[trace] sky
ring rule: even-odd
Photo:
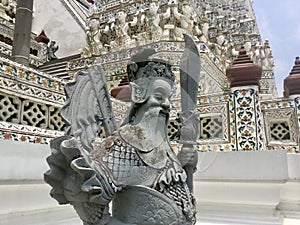
[[[294,64],[296,56],[300,56],[300,0],[253,0],[253,6],[259,29],[263,40],[268,39],[273,53],[275,64],[275,76],[276,84],[279,96],[282,96],[283,88],[283,80],[290,72]]]

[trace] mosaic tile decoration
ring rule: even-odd
[[[0,85],[1,89],[0,96],[0,137],[7,140],[22,141],[34,143],[47,144],[53,138],[62,135],[65,128],[65,124],[59,114],[60,108],[65,103],[64,86],[64,81],[61,80],[14,62],[8,59],[0,57]]]
[[[228,103],[215,103],[217,104],[207,105],[201,105],[197,107],[198,113],[199,111],[200,123],[200,133],[199,142],[200,144],[223,143],[229,143],[229,134],[228,123],[229,125],[228,116],[229,112],[228,111]],[[218,136],[215,132],[219,132]]]
[[[108,82],[108,87],[113,86],[109,84],[112,81],[121,80],[126,73],[127,63],[131,56],[139,51],[140,48],[133,48],[124,50],[126,49],[121,50],[117,53],[110,53],[96,57],[88,58],[84,58],[76,60],[70,61],[67,66],[69,73],[73,73],[77,71],[83,70],[89,66],[97,64],[101,64],[106,75],[106,78]],[[225,75],[225,68],[221,63],[217,61],[213,53],[207,47],[206,50],[200,52],[201,67],[205,77],[205,82],[207,82],[207,85],[202,84],[203,93],[221,92],[221,91],[229,89],[227,79]],[[153,48],[157,51],[156,57],[161,58],[170,62],[173,66],[174,71],[178,70],[180,59],[182,55],[184,48],[184,42],[170,42],[163,41],[143,46]],[[202,48],[201,46],[198,48]]]
[[[31,126],[17,124],[0,121],[0,139],[7,140],[26,142],[30,143],[43,144],[49,144],[52,139],[56,137],[62,136],[65,132],[39,128]]]
[[[284,149],[290,153],[299,153],[299,140],[300,136],[299,127],[299,99],[279,98],[280,99],[275,99],[261,102],[262,110],[263,115],[265,123],[266,145],[266,149],[271,150],[280,150]],[[298,119],[298,124],[296,123]]]
[[[37,101],[55,105],[62,105],[65,101],[64,90],[64,81],[58,78],[52,77],[46,74],[33,69],[29,68],[5,58],[0,57],[0,86],[2,91],[22,97],[27,96],[27,98],[33,98]]]
[[[233,93],[234,94],[235,110],[236,124],[237,150],[248,151],[263,150],[263,137],[261,116],[258,92],[259,91],[253,88],[248,89],[235,90]]]
[[[200,138],[196,147],[199,151],[236,151],[235,125],[234,106],[233,98],[232,94],[228,93],[214,93],[216,94],[204,95],[198,96],[198,104],[197,108],[199,112],[200,122],[202,117],[203,118],[211,116],[215,116],[221,118],[222,124],[222,138],[216,138],[202,139]],[[202,127],[200,125],[200,134],[203,133]]]

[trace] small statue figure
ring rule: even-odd
[[[56,54],[55,56],[55,52],[59,49],[59,46],[55,44],[57,43],[55,41],[51,41],[48,47],[47,48],[47,55],[48,61],[50,61],[54,59],[57,59]]]
[[[159,41],[162,37],[163,31],[161,27],[160,26],[160,21],[163,19],[169,18],[170,16],[170,9],[169,7],[165,13],[161,14],[158,13],[159,5],[158,1],[156,0],[152,0],[149,5],[149,9],[148,13],[141,18],[141,22],[143,25],[145,21],[147,27],[146,30],[148,38],[153,41]]]
[[[207,44],[209,39],[209,36],[208,32],[209,28],[209,24],[208,19],[206,15],[204,15],[201,20],[202,25],[202,29],[200,35],[200,39],[199,37],[200,42]]]
[[[244,46],[247,53],[251,58],[252,56],[252,51],[251,53],[252,48],[252,44],[250,38],[247,36],[246,35],[244,42]]]
[[[269,41],[270,40],[266,39],[261,51],[261,63],[263,70],[273,70],[274,68],[274,59],[272,55],[271,49],[269,45]]]
[[[218,30],[217,33],[217,35],[214,43],[210,43],[209,46],[211,46],[213,50],[216,55],[221,61],[225,66],[226,63],[226,56],[225,56],[228,49],[227,44],[227,40],[226,40],[224,35],[222,31],[220,30]]]
[[[252,59],[255,65],[256,64],[261,64],[261,60],[260,53],[261,45],[259,41],[257,41],[255,45],[254,47],[253,45],[253,52],[252,56],[253,55]]]
[[[14,3],[10,0],[4,0],[2,1],[1,2],[2,6],[3,5],[5,12],[7,19],[11,22],[14,22],[15,18],[16,11],[16,7]]]
[[[117,16],[117,20],[116,22],[114,18],[110,21],[107,23],[111,23],[110,29],[114,31],[116,36],[115,35],[115,40],[111,42],[111,48],[116,50],[117,49],[129,47],[132,47],[134,44],[134,40],[132,40],[128,33],[129,27],[131,26],[135,26],[137,23],[137,17],[135,16],[133,20],[134,21],[128,22],[126,21],[126,17],[127,15],[124,8],[121,8],[117,13],[116,18]]]
[[[91,17],[88,22],[88,29],[86,33],[86,41],[87,45],[83,50],[83,56],[88,57],[92,56],[93,55],[99,55],[104,52],[105,52],[104,49],[103,45],[101,42],[101,37],[102,37],[100,25],[99,20],[99,18],[95,17]]]
[[[188,2],[187,1],[183,1],[182,6],[182,13],[184,14],[179,13],[178,10],[177,6],[174,6],[172,9],[175,17],[180,23],[181,27],[176,27],[174,32],[175,40],[180,41],[181,41],[184,39],[183,34],[187,34],[193,37],[195,31],[195,34],[200,34],[201,32],[196,24],[196,26],[195,27],[196,22],[192,16],[192,9]]]

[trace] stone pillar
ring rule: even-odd
[[[15,25],[13,43],[12,55],[12,59],[17,62],[26,65],[30,64],[29,63],[30,45],[31,35],[33,4],[33,0],[17,0],[16,16],[15,21]]]
[[[240,51],[237,59],[233,62],[233,66],[226,71],[226,75],[230,83],[231,90],[233,94],[233,96],[235,107],[235,114],[234,118],[235,122],[235,132],[232,137],[236,142],[236,151],[244,151],[263,150],[263,130],[261,118],[261,111],[259,97],[259,82],[261,78],[262,70],[261,66],[254,64],[250,57],[246,53],[246,51],[243,46]]]

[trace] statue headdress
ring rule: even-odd
[[[139,79],[144,78],[153,79],[158,78],[162,78],[169,82],[172,86],[175,80],[174,75],[174,73],[172,72],[170,63],[162,59],[157,58],[153,55],[156,53],[154,49],[142,49],[139,53],[135,54],[129,61],[127,65],[127,72],[129,80],[129,82],[133,82]]]
[[[183,7],[185,5],[190,5],[190,2],[186,0],[184,0],[182,3]]]

